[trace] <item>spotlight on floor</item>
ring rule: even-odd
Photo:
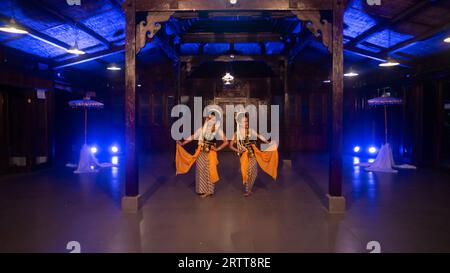
[[[115,154],[118,153],[119,149],[118,146],[114,145],[111,147],[111,152]]]
[[[361,147],[360,146],[356,146],[353,148],[353,152],[355,153],[359,153],[361,151]]]
[[[92,154],[96,154],[98,152],[98,148],[96,146],[92,146],[90,149],[90,150]]]
[[[373,146],[370,146],[368,150],[369,153],[372,154],[376,154],[377,152],[377,148]]]

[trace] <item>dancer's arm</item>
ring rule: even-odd
[[[237,141],[237,136],[238,135],[234,134],[232,139],[229,144],[229,148],[233,151],[235,151],[239,156],[244,152],[247,150],[244,146],[240,151],[237,147],[237,144],[235,148],[234,142],[235,144]]]
[[[215,149],[217,151],[219,151],[223,149],[228,145],[228,141],[225,134],[224,134],[223,130],[220,130],[219,135],[220,133],[220,136],[223,141],[222,145]]]
[[[252,130],[252,133],[257,136],[257,138],[261,141],[266,144],[267,144],[271,143],[263,136],[259,134],[254,130]]]
[[[239,153],[239,150],[235,147],[234,143],[236,142],[236,134],[234,134],[232,139],[229,143],[229,147],[231,150],[237,152],[235,153]]]
[[[177,142],[179,145],[183,146],[193,141],[193,140],[197,139],[201,132],[201,128],[199,128],[195,133],[187,138],[182,142],[181,141],[177,141]]]

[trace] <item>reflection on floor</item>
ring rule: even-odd
[[[261,172],[257,181],[254,195],[250,198],[242,197],[238,161],[231,152],[219,154],[221,179],[216,189],[216,196],[203,201],[194,194],[194,171],[187,175],[175,177],[171,158],[167,155],[153,155],[141,159],[141,190],[148,200],[139,214],[123,214],[120,209],[120,201],[123,184],[123,169],[106,169],[97,174],[75,175],[65,168],[56,168],[32,174],[13,175],[0,177],[0,251],[67,252],[66,245],[69,241],[79,241],[82,252],[368,252],[366,246],[369,241],[379,241],[383,252],[450,251],[450,205],[448,198],[450,191],[450,174],[423,170],[403,172],[396,174],[379,174],[369,173],[352,166],[353,158],[346,158],[344,191],[348,204],[348,212],[343,216],[331,216],[324,210],[322,198],[325,194],[327,182],[327,157],[322,155],[296,155],[292,169],[283,169],[277,182],[271,181],[269,177]]]

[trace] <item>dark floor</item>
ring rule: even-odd
[[[122,169],[104,169],[99,174],[76,175],[66,168],[56,168],[32,174],[13,175],[0,177],[0,251],[65,252],[68,241],[80,241],[82,252],[368,252],[365,247],[369,241],[379,241],[382,252],[450,252],[450,174],[427,170],[402,171],[398,174],[373,174],[352,166],[352,157],[346,158],[344,192],[348,205],[348,212],[342,216],[330,216],[322,206],[327,186],[327,158],[321,154],[296,155],[292,169],[280,169],[280,176],[277,182],[271,181],[268,176],[260,172],[254,195],[250,198],[242,197],[238,160],[230,153],[221,153],[219,169],[221,180],[217,185],[215,198],[204,200],[198,198],[194,192],[194,182],[193,169],[189,175],[175,177],[171,158],[166,155],[153,155],[141,159],[141,189],[148,200],[139,214],[126,214],[120,211],[120,199],[123,186]]]

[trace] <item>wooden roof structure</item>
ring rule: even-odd
[[[23,53],[53,68],[58,69],[72,66],[83,70],[94,71],[110,63],[124,63],[125,23],[125,16],[122,8],[123,0],[83,0],[81,6],[69,6],[66,1],[50,0],[0,0],[0,24],[7,24],[13,17],[20,26],[30,31],[30,35],[18,35],[0,32],[0,45]],[[273,55],[286,56],[292,60],[303,53],[306,49],[320,46],[304,36],[302,21],[286,12],[294,3],[304,9],[309,7],[301,1],[270,1],[280,7],[276,10],[266,10],[271,5],[262,1],[248,1],[242,0],[237,2],[253,5],[255,9],[236,16],[230,11],[231,7],[227,1],[221,1],[220,11],[210,11],[211,4],[193,1],[198,4],[187,6],[191,1],[165,1],[167,8],[153,4],[140,4],[137,9],[167,10],[176,7],[179,12],[163,25],[164,31],[157,34],[163,38],[149,44],[145,50],[156,50],[176,61],[176,56],[211,55],[219,55],[234,49],[238,53],[245,55]],[[444,38],[450,36],[450,19],[446,15],[450,13],[450,2],[443,0],[411,0],[383,1],[381,6],[369,6],[366,0],[351,0],[347,6],[344,15],[344,49],[349,61],[363,61],[367,58],[378,61],[386,60],[387,54],[407,64],[413,64],[423,58],[433,54],[445,53],[450,50],[450,45],[443,43]],[[65,51],[75,44],[88,53],[82,56],[75,56]],[[314,6],[326,11],[327,1],[315,1]],[[299,39],[305,40],[303,46],[294,47]]]

